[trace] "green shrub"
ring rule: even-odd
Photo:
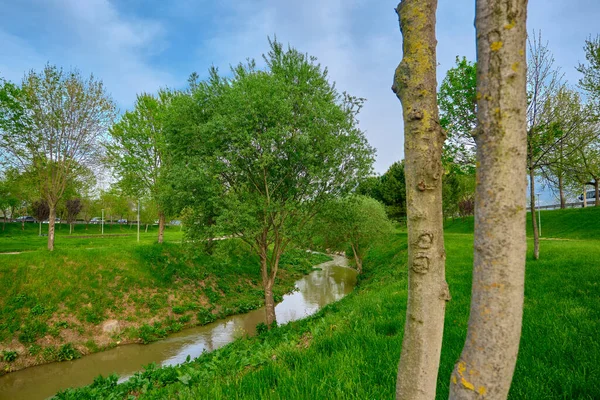
[[[33,316],[38,316],[43,314],[47,311],[46,310],[44,306],[40,304],[36,304],[30,311],[30,314]]]
[[[77,359],[81,357],[81,353],[75,348],[73,346],[70,342],[66,344],[62,345],[59,349],[56,357],[58,361],[69,361],[75,359]]]
[[[37,344],[32,344],[28,349],[29,354],[33,356],[35,356],[39,354],[42,350],[42,348],[41,346]]]
[[[21,331],[19,335],[19,341],[25,345],[33,343],[37,338],[45,335],[48,331],[48,325],[44,322],[38,321],[34,321],[25,325]]]
[[[6,362],[12,362],[17,359],[18,355],[19,354],[15,351],[5,350],[6,351],[2,351],[2,360]]]
[[[216,320],[217,317],[209,310],[207,309],[202,309],[197,313],[198,321],[201,325],[205,325],[212,322]]]

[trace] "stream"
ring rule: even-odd
[[[147,345],[135,344],[121,346],[105,351],[85,356],[77,360],[40,365],[10,373],[0,378],[0,400],[26,400],[45,399],[66,388],[88,385],[99,375],[107,376],[116,372],[124,380],[151,362],[161,366],[180,364],[185,361],[188,355],[193,359],[201,355],[203,351],[213,351],[247,334],[255,335],[257,323],[265,322],[265,312],[263,307],[248,313],[232,316],[200,327],[190,328],[171,335],[167,338]],[[314,267],[318,268],[295,283],[297,290],[285,296],[275,309],[278,323],[283,324],[309,316],[324,306],[340,299],[353,290],[356,283],[356,271],[347,267],[347,258],[340,256],[334,256],[333,260]]]

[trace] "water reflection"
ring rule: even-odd
[[[43,399],[64,388],[89,384],[97,376],[101,374],[105,376],[116,373],[125,379],[143,366],[152,362],[162,365],[172,365],[184,362],[188,355],[192,358],[198,357],[204,351],[211,351],[221,347],[246,334],[254,335],[256,324],[266,321],[264,309],[258,309],[245,314],[234,316],[200,327],[188,329],[173,335],[164,340],[147,345],[130,345],[87,356],[78,360],[43,365],[30,368],[0,377],[0,400]],[[283,301],[276,306],[277,321],[282,324],[305,317],[312,314],[325,305],[338,300],[353,290],[356,282],[356,271],[341,266],[346,266],[347,260],[337,255],[334,260],[317,266],[322,270],[316,270],[296,282],[297,291],[283,297]]]

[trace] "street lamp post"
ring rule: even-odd
[[[536,196],[537,196],[538,214],[538,219],[539,233],[539,237],[542,237],[541,224],[541,218],[540,199],[540,193],[537,193]]]

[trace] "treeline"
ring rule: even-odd
[[[363,257],[371,242],[390,228],[383,206],[375,200],[355,194],[356,188],[372,171],[374,151],[357,125],[357,116],[365,100],[339,91],[328,79],[327,72],[314,58],[270,40],[270,51],[263,56],[265,67],[260,69],[254,60],[235,65],[227,76],[212,68],[204,81],[193,73],[184,90],[162,89],[155,94],[138,94],[134,107],[117,118],[116,107],[100,81],[49,65],[40,72],[31,71],[19,85],[2,80],[0,100],[2,159],[2,208],[5,215],[22,215],[35,212],[41,203],[48,214],[48,250],[54,249],[55,220],[58,215],[68,220],[97,218],[103,210],[105,220],[132,218],[139,200],[142,204],[141,221],[158,221],[158,243],[162,242],[165,223],[169,217],[181,219],[187,243],[210,254],[216,238],[234,238],[243,242],[255,256],[261,273],[269,326],[275,322],[273,287],[283,252],[293,246],[311,246],[351,252],[360,272]]]

